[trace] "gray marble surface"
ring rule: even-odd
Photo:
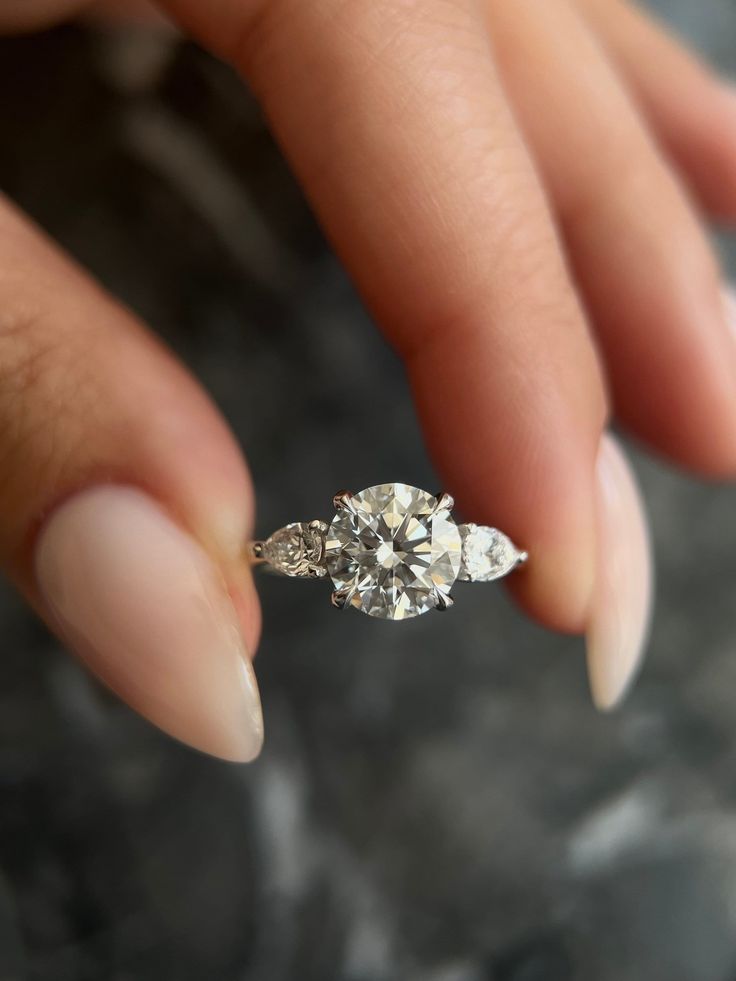
[[[263,757],[250,769],[222,765],[172,743],[95,685],[32,618],[7,587],[0,591],[0,981],[656,981],[732,981],[736,976],[736,651],[734,490],[700,484],[635,455],[650,511],[660,572],[652,645],[639,685],[623,710],[604,719],[589,707],[580,640],[550,635],[526,621],[499,591],[464,590],[454,616],[425,618],[397,627],[355,616],[336,616],[317,586],[263,579],[265,631],[258,664],[269,736]],[[64,29],[44,36],[0,42],[0,181],[5,189],[163,334],[211,390],[248,453],[257,483],[261,532],[296,516],[320,514],[338,485],[364,486],[393,475],[434,487],[401,369],[374,331],[338,265],[326,249],[259,120],[232,75],[186,44],[171,50]],[[659,7],[727,70],[736,71],[736,11],[731,0],[661,0]],[[396,421],[391,432],[374,425],[376,374]]]

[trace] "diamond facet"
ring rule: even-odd
[[[423,490],[405,484],[393,483],[374,486],[351,496],[352,510],[338,510],[327,534],[325,545],[326,566],[337,591],[346,596],[345,603],[375,617],[398,620],[414,617],[442,605],[461,569],[462,541],[459,528],[447,510],[437,508],[437,498]]]
[[[470,524],[460,526],[463,543],[462,552],[462,568],[459,576],[460,580],[485,582],[497,579],[505,575],[518,565],[526,557],[516,547],[506,535],[494,528]]]
[[[262,556],[274,569],[288,576],[298,576],[317,577],[326,575],[323,564],[324,540],[324,532],[320,531],[319,522],[307,523],[296,522],[288,525],[275,532],[262,545]]]

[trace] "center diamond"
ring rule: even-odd
[[[415,487],[399,483],[376,485],[350,497],[350,510],[339,510],[327,533],[325,554],[327,569],[337,589],[346,592],[346,603],[372,616],[397,620],[414,617],[433,609],[447,596],[461,569],[462,543],[460,531],[447,509],[439,509],[436,497]]]

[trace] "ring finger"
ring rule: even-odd
[[[641,438],[679,462],[708,474],[731,475],[736,471],[736,349],[725,316],[718,268],[701,226],[669,163],[663,158],[592,32],[567,0],[550,0],[534,6],[489,0],[491,30],[507,88],[553,200],[576,276],[590,311],[609,374],[616,413]]]

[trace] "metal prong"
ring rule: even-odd
[[[310,530],[319,532],[325,534],[329,529],[329,525],[325,522],[319,519],[310,520],[309,525]]]
[[[450,511],[454,508],[455,504],[454,498],[448,493],[442,492],[436,496],[436,502],[434,512],[435,513],[445,510]]]
[[[251,557],[254,562],[260,562],[265,561],[264,558],[263,553],[265,542],[261,541],[253,541],[250,547]]]
[[[516,561],[516,567],[519,567],[527,563],[529,557],[527,551],[521,551],[518,555]]]
[[[341,610],[345,608],[352,594],[351,590],[343,588],[344,589],[338,589],[333,592],[331,596],[331,602],[334,607]]]
[[[454,602],[453,598],[449,594],[445,594],[436,589],[434,594],[435,602],[435,609],[440,612],[444,612],[453,606]]]
[[[342,490],[333,497],[333,504],[336,510],[345,510],[353,514],[357,513],[353,500],[353,495],[350,491]]]

